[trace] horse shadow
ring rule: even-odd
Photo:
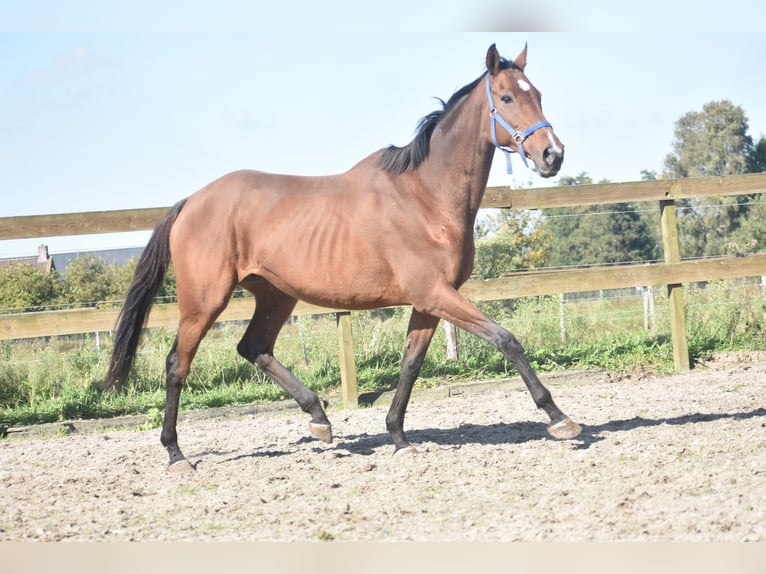
[[[459,448],[466,445],[517,445],[540,440],[555,440],[547,434],[545,423],[530,421],[509,423],[497,423],[485,425],[468,423],[445,429],[429,428],[407,430],[407,437],[416,448],[419,444],[432,443],[445,447]],[[628,419],[615,420],[597,425],[582,425],[582,433],[577,437],[568,441],[577,450],[586,449],[608,438],[611,433],[628,432],[640,428],[647,428],[664,425],[679,426],[691,424],[700,424],[722,420],[746,420],[761,417],[766,419],[766,408],[759,408],[751,411],[738,413],[693,413],[679,416],[653,419],[638,416]],[[352,455],[373,456],[379,449],[394,447],[388,432],[374,433],[340,434],[335,437],[335,443],[330,447],[320,446],[317,439],[305,437],[293,442],[292,446],[310,443],[317,443],[313,450],[320,452],[332,450],[340,457]],[[292,454],[291,449],[275,449],[271,446],[229,458],[219,463],[227,463],[247,458],[278,457]]]

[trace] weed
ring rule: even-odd
[[[146,420],[143,424],[138,426],[136,430],[149,430],[161,427],[163,423],[163,413],[161,409],[154,407],[150,407],[146,414]]]

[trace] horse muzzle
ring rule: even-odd
[[[550,145],[543,149],[539,157],[533,157],[538,174],[542,177],[547,178],[555,176],[559,171],[563,162],[564,156],[564,150],[562,145],[561,147]]]

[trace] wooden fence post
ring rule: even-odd
[[[638,288],[641,290],[644,314],[644,329],[649,332],[656,333],[656,317],[654,297],[654,286],[649,285]]]
[[[456,329],[453,324],[445,320],[444,323],[447,360],[457,361],[459,357],[458,352]]]
[[[670,313],[670,323],[675,369],[678,373],[690,370],[690,365],[687,336],[686,319],[684,309],[682,284],[667,284]],[[678,241],[678,234],[675,205],[673,200],[660,200],[660,216],[665,264],[680,263],[680,251]]]
[[[761,288],[764,298],[763,310],[764,316],[764,320],[766,320],[766,275],[762,275],[761,278]]]
[[[565,294],[559,294],[559,318],[560,334],[561,342],[565,343],[567,339],[566,326],[566,316],[565,314],[566,298]]]
[[[358,406],[358,394],[354,355],[353,337],[350,312],[337,312],[336,317],[338,329],[338,336],[341,378],[341,395],[343,403],[346,407],[354,407]]]

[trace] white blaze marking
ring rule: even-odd
[[[530,84],[524,80],[519,78],[518,83],[519,87],[524,91],[529,91],[531,88]]]
[[[552,148],[556,153],[561,154],[563,151],[557,144],[554,139],[552,130],[549,127],[547,130],[547,136]]]

